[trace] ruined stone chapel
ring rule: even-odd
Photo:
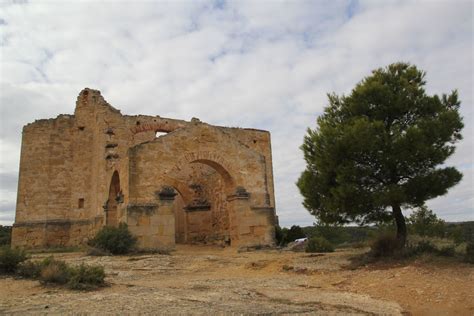
[[[16,213],[12,236],[12,246],[29,247],[74,246],[83,244],[105,225],[116,226],[123,221],[136,238],[141,249],[172,248],[177,243],[200,243],[238,246],[273,245],[276,221],[270,134],[263,130],[214,126],[196,120],[187,121],[142,115],[132,116],[124,115],[105,101],[99,91],[86,88],[78,96],[74,115],[60,115],[54,119],[42,119],[26,125],[23,129]]]

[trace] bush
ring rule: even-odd
[[[438,252],[438,250],[435,245],[431,242],[430,241],[422,240],[417,245],[413,247],[417,255],[418,254],[426,253],[430,253],[434,254]]]
[[[40,281],[44,283],[49,283],[64,284],[68,283],[71,275],[72,269],[63,261],[57,260],[51,257],[45,259],[41,264],[42,266],[40,276]]]
[[[112,227],[106,226],[102,228],[90,242],[89,245],[103,250],[108,251],[113,254],[124,254],[129,252],[136,243],[136,238],[132,236],[128,229],[127,225],[124,223],[120,223],[118,227]]]
[[[89,266],[82,264],[79,267],[73,268],[71,270],[70,278],[68,282],[68,287],[72,289],[79,290],[87,290],[94,289],[101,286],[104,286],[105,273],[103,267],[99,266]]]
[[[24,261],[28,259],[27,255],[25,251],[17,248],[13,249],[8,246],[3,246],[5,247],[0,248],[0,274],[4,274],[13,273],[17,270],[19,264]]]
[[[474,242],[470,241],[472,242],[467,243],[466,248],[465,261],[470,263],[474,263]]]
[[[351,235],[347,232],[348,228],[347,227],[327,225],[323,225],[319,224],[321,225],[316,225],[305,230],[305,231],[309,238],[314,237],[321,237],[327,240],[334,245],[338,245],[351,242]]]
[[[25,278],[36,279],[40,277],[43,266],[40,262],[31,261],[27,261],[22,263],[18,266],[17,273],[17,274]]]
[[[455,247],[453,246],[444,246],[438,250],[438,255],[446,257],[454,257],[456,254]]]
[[[314,252],[334,252],[334,247],[329,241],[322,237],[313,237],[308,240],[305,251],[313,253]]]
[[[377,258],[384,257],[389,257],[394,255],[396,251],[399,247],[398,241],[395,235],[391,234],[382,234],[373,241],[371,245],[370,255]]]
[[[66,284],[70,289],[79,290],[89,290],[105,285],[105,273],[102,266],[90,266],[82,264],[78,267],[71,267],[64,261],[53,259],[55,258],[51,256],[39,261],[31,261],[25,262],[18,267],[17,273],[25,278],[38,279],[43,283],[50,284],[58,284],[62,285]]]

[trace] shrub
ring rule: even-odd
[[[328,225],[324,225],[320,224],[309,228],[305,230],[309,238],[314,237],[321,237],[327,240],[334,245],[338,245],[351,242],[351,235],[347,232],[348,228],[340,226]]]
[[[445,246],[439,249],[438,251],[438,255],[446,257],[454,257],[456,253],[455,248],[455,247],[451,245],[452,246]]]
[[[466,248],[465,261],[470,263],[474,263],[474,241],[473,243],[472,241],[467,243]]]
[[[20,263],[28,259],[26,252],[23,250],[16,248],[13,249],[8,246],[3,246],[5,247],[0,248],[0,273],[3,274],[10,273],[14,273]]]
[[[415,251],[417,254],[426,253],[437,253],[438,251],[438,250],[435,245],[431,242],[430,241],[422,240],[415,246],[414,247]]]
[[[322,237],[313,237],[308,240],[305,251],[313,253],[314,252],[332,252],[334,251],[334,247],[329,241]]]
[[[372,256],[377,258],[382,257],[389,257],[394,255],[396,251],[399,247],[398,245],[398,241],[395,236],[396,235],[390,234],[382,234],[373,241],[371,247],[370,253]]]
[[[37,279],[40,277],[43,266],[41,262],[31,261],[27,261],[22,263],[18,266],[17,273],[17,274],[25,278]]]
[[[296,225],[293,225],[287,232],[286,239],[286,243],[292,242],[296,240],[296,239],[305,238],[306,236],[303,230],[300,226]]]
[[[27,278],[38,279],[43,283],[67,285],[70,289],[79,290],[90,290],[104,285],[105,273],[103,267],[99,266],[89,266],[83,264],[77,267],[71,267],[64,261],[53,259],[55,258],[51,256],[39,261],[31,261],[25,262],[19,266],[17,272],[19,275]]]
[[[128,229],[127,225],[124,223],[120,223],[118,227],[112,227],[106,226],[102,228],[90,242],[89,244],[94,247],[104,250],[108,251],[113,254],[124,254],[129,252],[136,243],[136,238],[132,236]]]
[[[40,276],[40,281],[44,283],[48,283],[65,284],[69,281],[71,274],[71,268],[63,261],[59,260],[49,257],[44,260],[41,264],[42,266]]]
[[[97,288],[104,285],[105,273],[103,267],[99,266],[89,266],[82,264],[78,267],[72,268],[70,278],[67,284],[69,288],[77,290],[88,290]]]
[[[286,246],[287,242],[288,243],[287,239],[288,229],[284,227],[282,228],[278,225],[276,225],[275,228],[275,236],[276,242],[278,246]]]

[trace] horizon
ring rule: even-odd
[[[302,198],[295,184],[305,165],[300,147],[307,128],[315,128],[317,118],[327,104],[326,93],[348,94],[357,83],[376,69],[398,61],[410,62],[426,72],[426,90],[429,95],[447,93],[457,88],[461,102],[460,110],[465,126],[462,132],[464,139],[456,145],[456,153],[445,162],[463,173],[463,180],[445,195],[428,201],[427,206],[446,222],[474,221],[473,38],[473,2],[460,0],[454,7],[450,2],[387,1],[382,3],[359,1],[330,1],[261,3],[218,1],[167,3],[161,2],[116,3],[70,3],[60,6],[46,3],[12,2],[0,4],[0,38],[1,44],[0,75],[0,225],[10,224],[14,221],[22,127],[35,120],[55,117],[61,113],[73,113],[77,95],[86,86],[100,90],[106,101],[127,115],[145,114],[189,120],[194,116],[212,125],[262,129],[271,132],[276,208],[281,227],[310,226],[315,220],[301,204]]]

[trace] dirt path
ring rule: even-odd
[[[190,246],[181,246],[171,255],[149,255],[130,257],[87,257],[80,253],[54,254],[59,258],[77,264],[82,262],[103,265],[106,270],[109,287],[93,292],[76,292],[54,287],[43,287],[36,281],[0,278],[0,314],[61,314],[68,313],[111,314],[134,313],[155,314],[159,313],[172,314],[282,314],[335,315],[340,314],[364,315],[369,314],[399,315],[405,312],[418,315],[441,314],[474,315],[474,267],[466,265],[455,265],[444,262],[416,262],[408,265],[374,266],[350,270],[344,267],[355,251],[347,250],[325,255],[273,251],[262,251],[238,253],[232,249]]]

